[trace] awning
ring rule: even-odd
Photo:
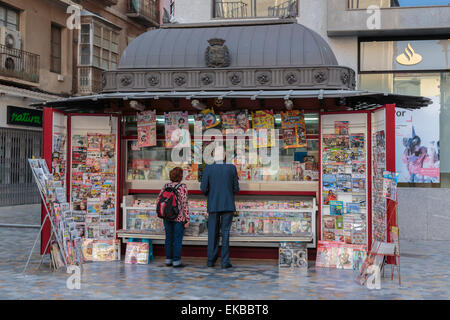
[[[253,100],[262,99],[317,99],[321,100],[333,98],[342,99],[340,105],[348,106],[350,109],[359,110],[372,109],[387,104],[396,104],[397,107],[408,109],[416,109],[425,107],[432,103],[431,99],[423,97],[363,91],[353,90],[282,90],[278,91],[274,90],[260,91],[194,91],[150,92],[120,92],[99,94],[88,96],[82,96],[56,100],[33,104],[31,106],[40,107],[50,107],[67,111],[93,109],[97,106],[102,106],[104,102],[116,100],[177,99],[204,99],[208,98],[227,99],[249,99]]]

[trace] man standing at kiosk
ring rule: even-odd
[[[219,230],[221,230],[222,238],[221,261],[222,268],[232,268],[229,256],[229,235],[232,223],[233,215],[236,210],[235,205],[234,196],[238,193],[239,189],[238,175],[235,165],[224,163],[224,156],[223,147],[217,147],[215,151],[214,163],[205,167],[202,178],[201,185],[201,191],[207,198],[207,210],[209,214],[208,223],[208,245],[207,252],[208,258],[207,267],[214,267],[219,252]]]

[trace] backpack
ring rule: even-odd
[[[159,218],[170,221],[174,221],[178,216],[180,212],[180,207],[179,209],[178,202],[177,191],[181,184],[176,185],[178,186],[173,187],[166,185],[157,204],[156,211]]]

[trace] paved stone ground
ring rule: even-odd
[[[450,246],[448,242],[430,241],[401,241],[402,256],[401,260],[402,282],[400,287],[397,281],[390,282],[390,277],[382,280],[382,290],[370,290],[355,283],[355,272],[351,270],[343,270],[315,268],[313,261],[307,273],[279,272],[276,260],[233,260],[234,269],[205,268],[205,259],[189,258],[182,259],[188,266],[181,270],[164,267],[162,258],[158,258],[149,265],[125,265],[123,261],[85,264],[82,279],[81,290],[70,290],[66,288],[67,275],[62,271],[50,272],[48,262],[37,271],[39,257],[37,249],[33,255],[33,263],[26,273],[21,274],[38,229],[0,228],[0,299],[191,299],[195,300],[206,299],[338,299],[450,299]],[[0,208],[0,223],[12,223],[35,224],[39,223],[39,206],[23,206],[12,209]]]

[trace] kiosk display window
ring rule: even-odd
[[[297,182],[318,180],[318,140],[317,136],[318,128],[317,114],[307,115],[306,120],[306,127],[307,141],[306,145],[300,148],[285,148],[283,142],[283,133],[281,125],[281,114],[275,114],[275,129],[279,130],[278,146],[279,150],[279,165],[274,173],[270,165],[258,164],[235,164],[241,181],[258,182],[271,181],[275,182],[282,181]],[[164,116],[158,115],[157,120],[157,131],[158,137],[157,146],[139,148],[134,136],[137,132],[135,120],[132,116],[127,116],[124,129],[128,137],[133,137],[126,142],[127,154],[127,169],[126,180],[132,185],[145,186],[145,180],[150,182],[156,180],[168,180],[168,174],[176,165],[170,161],[172,149],[166,148],[164,132]],[[186,163],[182,165],[185,172],[184,180],[197,181],[201,180],[201,164]],[[189,128],[192,139],[191,153],[194,154],[194,115],[189,115]],[[248,144],[251,140],[251,136],[245,140],[247,145],[246,157],[248,158]],[[220,115],[216,115],[219,123],[220,123]],[[224,129],[219,124],[218,129]]]

